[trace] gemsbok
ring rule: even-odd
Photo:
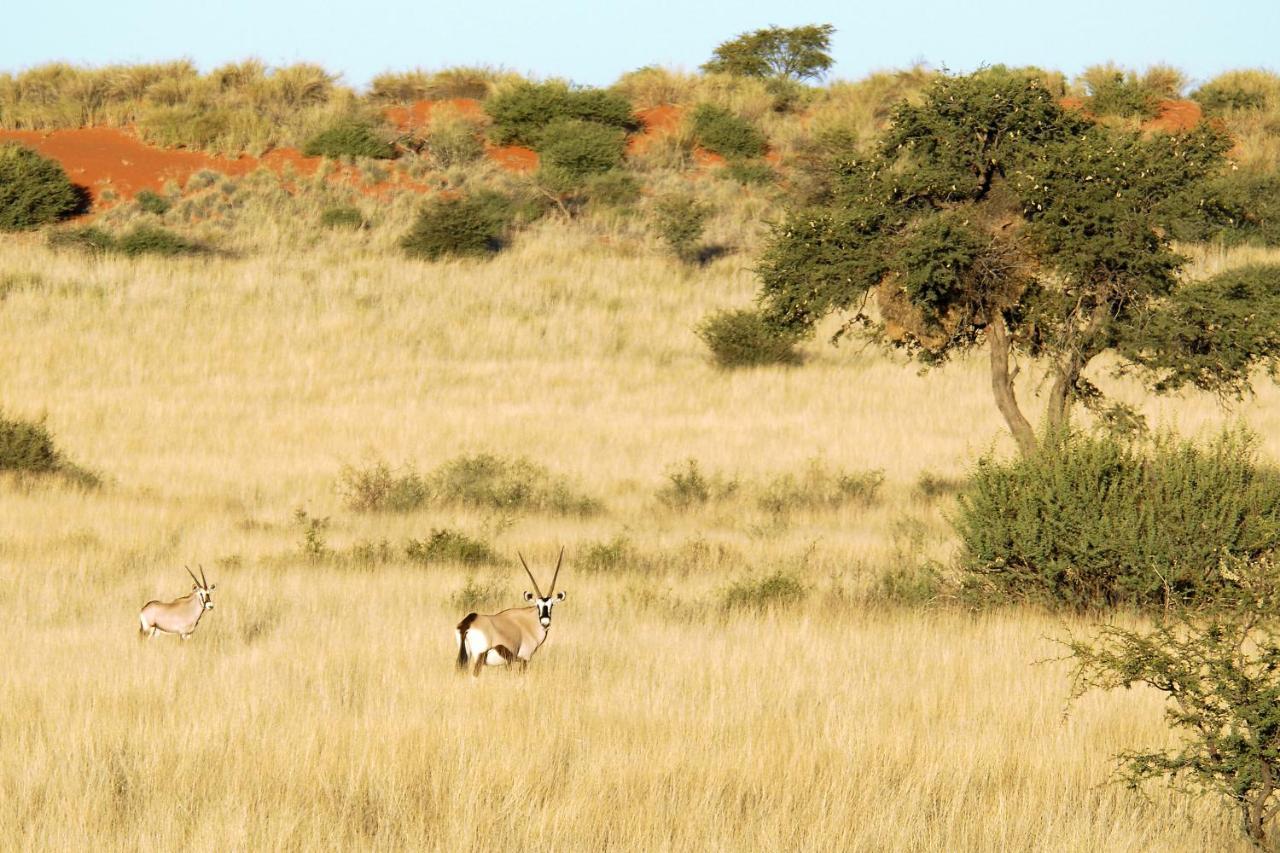
[[[202,565],[199,578],[184,566],[195,583],[192,592],[185,596],[169,602],[151,601],[144,605],[139,616],[141,625],[140,632],[150,638],[154,637],[157,631],[179,635],[183,641],[190,637],[205,611],[213,609],[211,593],[217,587],[206,582]]]
[[[520,560],[534,587],[536,594],[526,591],[524,595],[526,602],[533,602],[532,606],[508,609],[492,615],[468,614],[458,625],[456,631],[458,646],[457,668],[464,671],[471,659],[475,661],[473,675],[478,677],[484,665],[497,666],[510,664],[518,660],[521,664],[521,672],[525,671],[533,654],[547,639],[554,604],[565,600],[565,592],[554,593],[564,552],[562,547],[554,572],[549,594],[544,596],[522,555],[518,553]]]

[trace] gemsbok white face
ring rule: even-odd
[[[544,595],[522,555],[517,554],[536,591],[524,593],[525,602],[532,602],[533,607],[513,608],[492,615],[468,614],[457,626],[456,635],[458,646],[457,668],[464,671],[471,660],[475,661],[473,675],[478,676],[484,665],[504,665],[519,661],[524,671],[533,654],[547,639],[554,605],[565,600],[565,592],[554,592],[564,554],[562,547],[555,570],[549,593]]]
[[[217,586],[208,583],[201,565],[199,579],[188,567],[184,567],[194,582],[193,591],[187,595],[169,602],[149,601],[140,612],[140,633],[151,639],[158,632],[177,634],[184,640],[190,637],[204,612],[213,608],[212,592]]]

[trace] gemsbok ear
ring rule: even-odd
[[[563,591],[557,592],[557,601],[564,601],[567,594]]]
[[[530,602],[534,600],[534,594],[526,590],[524,594],[524,599],[526,602]]]

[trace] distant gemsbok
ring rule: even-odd
[[[564,552],[562,547],[556,566],[549,594],[544,596],[522,555],[517,552],[521,562],[532,583],[537,594],[526,591],[524,595],[526,602],[533,602],[533,606],[508,609],[492,615],[469,614],[458,624],[456,632],[458,646],[457,669],[465,670],[470,659],[475,661],[473,675],[478,677],[484,665],[506,665],[520,660],[522,673],[533,654],[547,638],[550,625],[553,605],[565,599],[565,592],[554,593]]]
[[[169,602],[151,601],[144,605],[140,612],[141,633],[149,638],[154,637],[157,631],[179,635],[184,641],[191,636],[204,612],[213,608],[211,593],[217,587],[206,582],[202,565],[199,578],[184,566],[195,583],[192,592],[185,596]]]

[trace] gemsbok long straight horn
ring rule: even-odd
[[[555,588],[564,554],[562,547],[548,594],[544,595],[522,555],[518,551],[518,556],[536,592],[524,592],[525,602],[532,602],[532,606],[507,609],[493,615],[469,614],[457,625],[456,634],[458,646],[457,669],[465,671],[470,661],[474,660],[473,676],[478,677],[483,666],[497,666],[520,662],[522,672],[526,669],[533,654],[547,639],[554,605],[566,599],[563,591],[556,593]]]
[[[202,565],[199,579],[188,567],[184,567],[194,582],[192,592],[180,598],[167,602],[151,601],[144,605],[139,615],[141,625],[140,633],[150,638],[160,632],[179,635],[184,641],[190,637],[205,611],[213,609],[211,593],[217,586],[208,584]]]

